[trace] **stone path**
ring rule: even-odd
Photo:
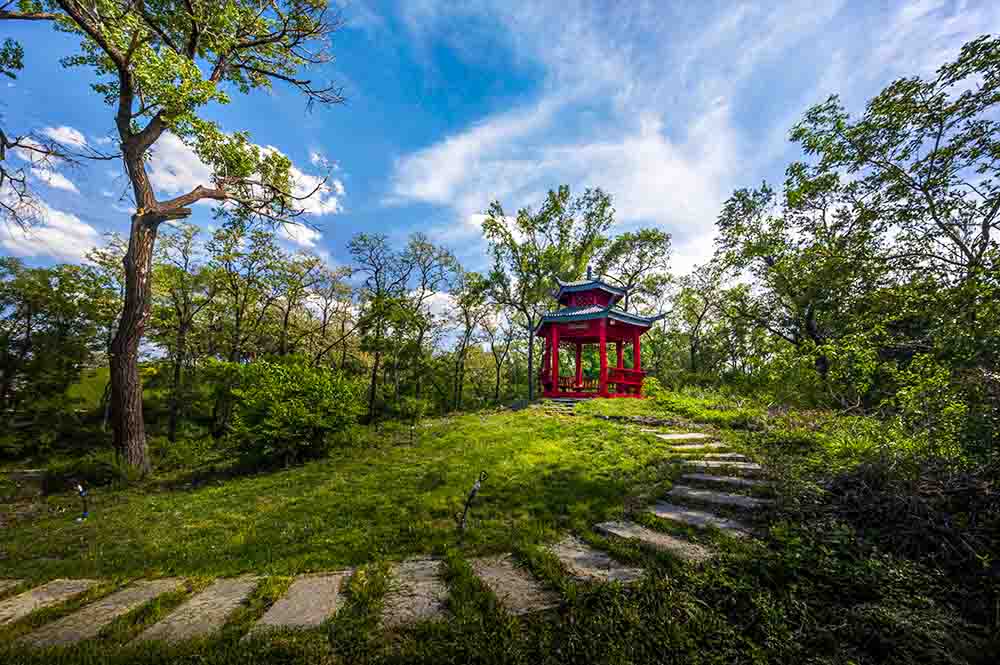
[[[661,551],[668,552],[688,561],[698,562],[709,558],[713,555],[710,550],[698,544],[661,532],[655,531],[629,521],[612,521],[594,525],[594,529],[602,535],[636,541],[648,547]]]
[[[20,642],[38,647],[45,646],[62,646],[95,637],[106,626],[119,617],[165,593],[179,588],[184,581],[174,578],[137,582],[129,587],[88,605],[80,611],[62,618],[21,639]]]
[[[184,603],[165,618],[144,631],[136,640],[140,642],[151,641],[163,641],[171,643],[207,636],[222,628],[228,617],[256,588],[259,580],[254,577],[242,577],[230,579],[220,579]]]
[[[702,453],[702,456],[707,459],[722,459],[737,462],[749,462],[750,460],[745,455],[737,453],[726,452],[724,453]]]
[[[767,487],[772,484],[765,480],[745,478],[733,476],[720,476],[711,474],[699,473],[687,473],[682,475],[679,479],[687,481],[697,481],[730,485],[736,487]]]
[[[513,615],[521,615],[553,608],[560,604],[561,598],[557,592],[546,589],[522,568],[515,565],[510,555],[500,557],[475,559],[470,562],[474,572],[493,593],[504,608]]]
[[[705,443],[700,443],[681,445],[676,445],[671,447],[671,451],[683,453],[687,451],[696,452],[707,449],[713,449],[724,448],[728,447],[724,443],[716,442],[707,442]]]
[[[607,582],[612,581],[626,583],[634,582],[642,576],[644,571],[640,568],[626,566],[616,561],[604,552],[593,548],[575,536],[568,536],[561,541],[549,547],[549,551],[557,557],[570,574],[579,579]]]
[[[441,561],[429,558],[419,558],[406,561],[393,568],[391,588],[385,599],[383,613],[383,625],[393,628],[418,621],[440,618],[445,612],[447,596],[447,588],[441,577]]]
[[[661,440],[670,441],[695,440],[705,440],[713,438],[710,435],[702,433],[658,433],[653,435]]]
[[[0,625],[4,625],[20,619],[37,610],[65,602],[89,589],[96,584],[97,580],[82,579],[74,580],[58,579],[8,599],[0,603]]]
[[[317,627],[334,615],[342,601],[341,587],[351,574],[350,570],[337,573],[302,576],[293,581],[285,594],[256,622],[248,635],[276,628],[290,628],[303,629]]]
[[[763,471],[763,468],[758,464],[747,462],[735,462],[716,460],[680,460],[684,466],[695,468],[702,470],[721,469],[739,470],[747,474],[757,474]]]
[[[672,497],[696,501],[711,504],[729,506],[752,510],[773,504],[773,501],[736,494],[731,494],[680,485],[675,485],[667,494]]]
[[[708,512],[701,511],[661,501],[649,507],[647,511],[659,518],[676,522],[700,528],[706,528],[710,525],[739,537],[748,536],[751,529],[746,524]]]
[[[775,502],[735,492],[770,486],[768,481],[745,477],[761,475],[763,468],[737,452],[703,452],[708,449],[726,449],[726,445],[703,433],[668,433],[643,429],[666,441],[696,441],[670,446],[674,456],[696,451],[703,459],[673,459],[691,470],[680,476],[680,481],[720,485],[730,492],[676,484],[665,494],[672,502],[656,501],[645,510],[660,519],[700,528],[713,526],[736,537],[749,537],[754,531],[750,524],[711,512],[714,506],[756,511]],[[172,643],[207,636],[219,631],[259,585],[259,578],[246,576],[215,581],[137,637],[136,642],[160,640]],[[18,640],[27,647],[66,645],[95,637],[114,620],[181,586],[180,578],[137,582],[39,628]],[[415,558],[392,567],[390,586],[383,603],[383,625],[390,629],[446,616],[449,588],[442,577],[443,562],[432,558]],[[277,628],[316,628],[335,615],[343,602],[342,588],[352,571],[299,575],[284,593],[250,629],[244,638]],[[521,615],[551,609],[561,604],[561,595],[530,574],[509,555],[471,559],[471,569],[510,614]],[[644,569],[618,561],[571,534],[548,548],[570,575],[582,581],[632,583],[644,576]],[[688,540],[683,534],[670,534],[626,520],[601,522],[592,527],[604,537],[626,539],[697,565],[713,556],[711,548]],[[97,580],[57,580],[0,601],[0,626],[18,621],[38,610],[64,604],[96,585]],[[22,581],[0,579],[0,593],[15,589]],[[715,474],[716,469],[730,475]]]

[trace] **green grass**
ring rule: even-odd
[[[78,524],[79,499],[70,495],[48,497],[45,516],[0,532],[0,543],[7,555],[0,563],[0,574],[40,580],[59,576],[160,575],[230,575],[247,572],[283,575],[362,564],[376,557],[399,559],[412,554],[438,552],[458,541],[455,518],[474,480],[483,469],[489,474],[471,513],[472,525],[462,542],[464,551],[472,553],[504,552],[519,544],[544,542],[564,531],[620,514],[625,497],[639,484],[653,480],[649,469],[664,458],[666,443],[623,426],[594,420],[547,416],[533,410],[486,415],[467,415],[427,422],[410,446],[407,431],[390,428],[379,434],[360,428],[353,446],[336,450],[331,458],[294,468],[231,478],[191,475],[182,471],[127,489],[97,488],[91,494],[91,518]]]
[[[93,412],[99,407],[107,384],[109,380],[109,368],[101,367],[85,370],[80,377],[78,381],[69,386],[67,390],[67,397],[71,400],[79,400],[78,408]]]

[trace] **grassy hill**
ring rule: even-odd
[[[161,451],[159,471],[143,485],[95,490],[90,520],[75,522],[79,502],[69,494],[47,497],[41,512],[18,519],[0,531],[0,577],[51,578],[93,576],[108,580],[100,593],[136,577],[184,576],[192,590],[204,587],[212,576],[254,573],[271,576],[217,639],[117,655],[113,646],[124,644],[185,597],[184,593],[117,622],[98,640],[64,652],[17,656],[20,662],[177,662],[220,663],[253,662],[726,663],[989,663],[998,646],[991,610],[997,579],[973,569],[960,574],[940,560],[904,555],[883,532],[873,534],[841,511],[826,478],[864,468],[876,448],[865,424],[827,414],[779,413],[721,396],[666,394],[655,400],[596,401],[577,407],[578,416],[553,415],[537,409],[461,415],[428,421],[417,427],[411,444],[409,427],[357,428],[328,459],[272,472],[243,473],[228,454],[205,441],[180,443],[174,451]],[[765,463],[776,481],[777,505],[759,539],[736,540],[713,530],[693,532],[654,518],[632,517],[657,530],[679,533],[718,552],[714,559],[699,565],[596,535],[590,526],[663,495],[680,471],[665,461],[667,445],[625,417],[642,416],[682,429],[712,431],[735,448]],[[239,642],[244,631],[287,588],[292,574],[357,567],[346,605],[323,630],[280,635],[264,644]],[[377,623],[388,563],[421,553],[444,557],[451,594],[449,620],[384,635]],[[471,556],[511,551],[535,576],[561,592],[565,602],[556,614],[518,618],[506,615],[468,569]],[[651,574],[634,587],[580,583],[568,578],[542,546],[569,531]],[[489,474],[472,510],[470,530],[460,539],[454,519],[480,470]],[[28,629],[0,630],[0,642]]]

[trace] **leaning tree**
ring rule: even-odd
[[[333,104],[343,101],[338,88],[313,83],[302,71],[330,61],[329,40],[340,24],[339,17],[328,15],[327,0],[229,0],[220,3],[197,0],[0,0],[0,20],[53,21],[57,30],[79,36],[79,52],[61,61],[65,67],[89,69],[95,79],[92,87],[113,110],[121,158],[131,186],[135,206],[125,258],[126,286],[122,315],[111,350],[112,419],[115,445],[129,465],[144,473],[149,469],[138,370],[138,348],[150,314],[153,252],[158,228],[164,221],[188,218],[191,205],[202,200],[219,201],[253,216],[279,223],[288,223],[304,212],[300,201],[316,193],[296,190],[289,159],[279,152],[254,145],[246,132],[227,133],[203,114],[211,103],[228,103],[231,89],[245,94],[284,82],[304,94],[309,103]],[[157,197],[147,171],[146,160],[158,142],[169,133],[181,139],[213,172],[212,180],[166,201]]]

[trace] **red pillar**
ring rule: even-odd
[[[552,335],[552,370],[553,392],[559,392],[559,335],[558,330],[555,324],[551,325]]]
[[[575,349],[575,367],[576,371],[575,378],[575,382],[577,386],[582,386],[582,344],[577,341]]]
[[[641,348],[640,344],[641,334],[640,330],[633,333],[633,369],[637,370],[641,370]]]
[[[599,324],[599,353],[600,359],[599,382],[599,390],[600,394],[605,396],[608,394],[607,387],[607,369],[606,328],[607,319],[600,319]]]
[[[615,342],[616,346],[616,354],[617,368],[620,369],[624,368],[623,343],[622,339]]]

